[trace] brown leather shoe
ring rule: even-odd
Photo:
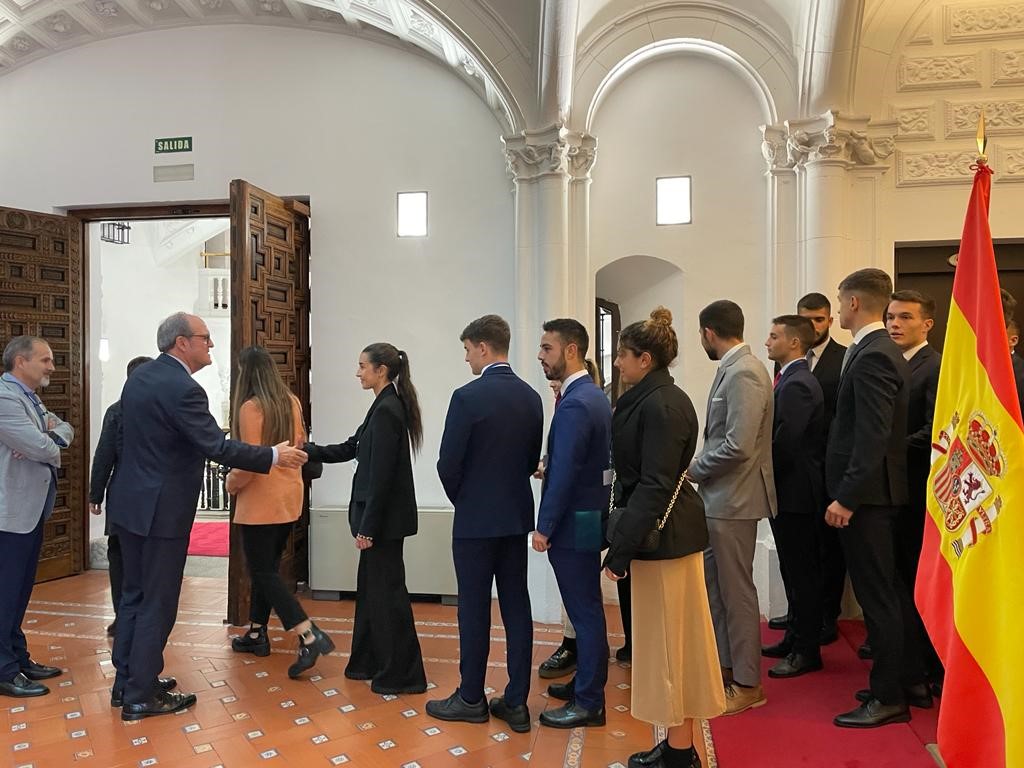
[[[734,683],[726,687],[726,708],[725,715],[734,715],[750,709],[760,707],[768,702],[761,685],[753,687],[744,687]]]

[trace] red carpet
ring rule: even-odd
[[[188,551],[188,555],[227,557],[229,552],[229,522],[198,522],[194,524],[191,533]]]
[[[773,680],[766,675],[776,659],[762,659],[763,681],[768,701],[765,706],[733,716],[713,719],[710,724],[720,768],[937,768],[934,759],[924,746],[935,741],[937,709],[925,710],[912,708],[912,722],[905,724],[895,724],[876,729],[858,730],[837,728],[832,723],[833,716],[858,706],[853,693],[867,686],[869,663],[856,657],[856,649],[864,639],[865,631],[862,622],[842,621],[840,641],[822,648],[825,670],[788,680]],[[762,624],[762,635],[766,644],[780,641],[782,633],[769,630]]]

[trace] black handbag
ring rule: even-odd
[[[660,535],[671,513],[686,477],[685,470],[681,475],[671,499],[664,514],[653,528],[649,530],[637,546],[635,551],[639,554],[647,554],[655,552],[660,544]],[[616,530],[627,511],[627,507],[614,507],[614,492],[615,474],[613,473],[609,506],[609,513],[607,525],[607,538],[610,543],[614,540]]]

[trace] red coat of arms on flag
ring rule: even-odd
[[[932,464],[937,467],[932,480],[934,496],[942,512],[946,530],[953,535],[966,526],[966,530],[951,543],[954,551],[959,558],[965,549],[977,543],[979,536],[989,533],[1002,505],[1001,497],[994,494],[991,480],[1002,477],[1005,470],[1005,461],[998,444],[995,433],[982,412],[972,413],[967,425],[967,433],[963,440],[957,432],[961,420],[958,412],[954,412],[950,425],[940,431],[938,442],[933,443]]]

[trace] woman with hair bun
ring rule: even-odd
[[[630,575],[633,598],[631,714],[637,719],[668,728],[668,738],[647,752],[630,756],[629,768],[700,768],[701,762],[692,742],[693,720],[721,716],[726,704],[704,576],[703,551],[709,542],[702,501],[684,474],[695,452],[699,425],[691,400],[675,383],[667,369],[679,352],[670,310],[658,306],[648,320],[629,324],[619,335],[616,361],[622,383],[631,387],[617,400],[612,426],[612,455],[616,478],[613,488],[614,508],[626,508],[611,537],[604,563],[606,576],[616,581]],[[657,548],[649,553],[638,551],[647,534],[664,519]]]
[[[364,389],[373,391],[375,398],[360,428],[344,443],[322,446],[306,444],[310,459],[332,464],[358,459],[349,507],[349,523],[355,546],[360,550],[354,627],[351,654],[344,676],[356,680],[372,680],[371,689],[378,694],[423,693],[426,689],[426,678],[405,579],[403,548],[405,538],[416,534],[418,524],[411,455],[422,446],[423,430],[417,394],[410,377],[409,359],[406,353],[385,342],[368,345],[359,356],[356,376]]]

